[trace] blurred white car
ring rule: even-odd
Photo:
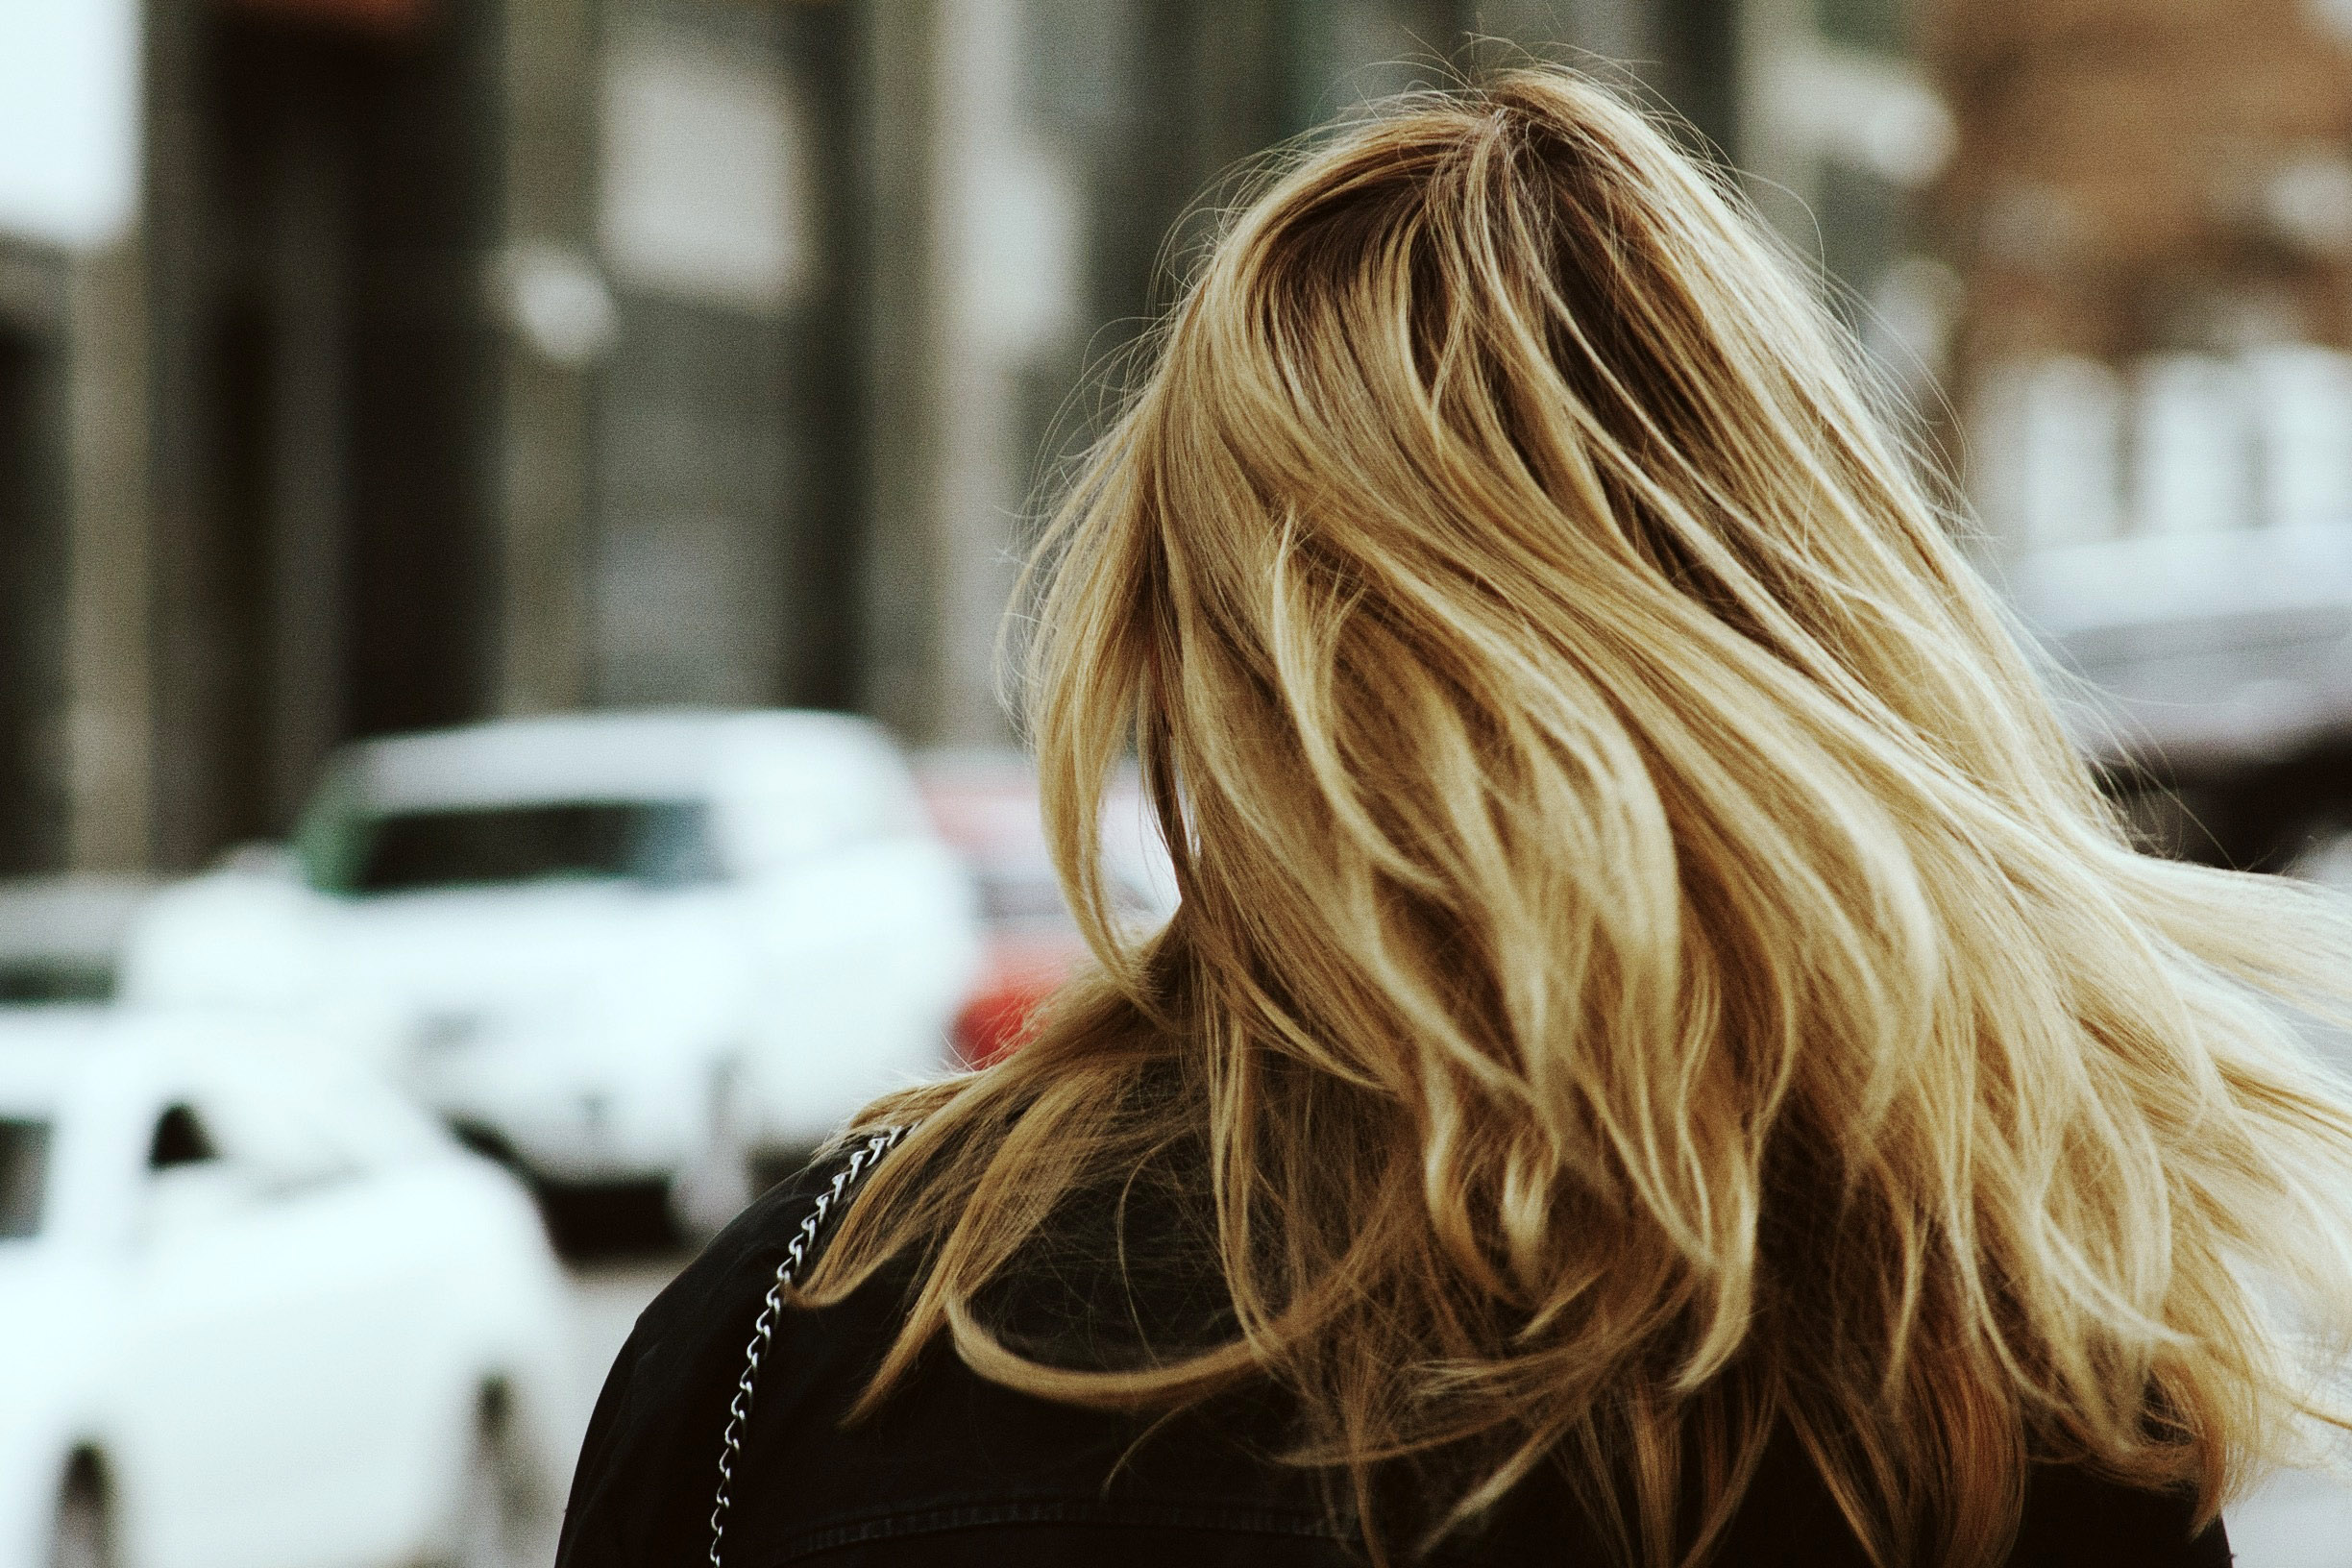
[[[582,1183],[673,1178],[676,1208],[698,1227],[722,1220],[748,1195],[747,1169],[814,1145],[877,1092],[945,1066],[947,1029],[980,962],[975,894],[965,868],[929,823],[898,749],[876,725],[845,716],[797,712],[658,712],[518,720],[356,745],[333,765],[288,857],[258,856],[164,893],[149,904],[124,956],[125,996],[257,1003],[340,1014],[345,1031],[373,1031],[397,1076],[464,1134],[545,1179]]]
[[[478,1566],[513,1561],[542,1540],[560,1477],[567,1319],[561,1281],[527,1195],[510,1174],[459,1147],[388,1087],[298,1035],[257,1040],[256,1025],[113,1011],[57,1009],[0,1012],[0,1566],[19,1568],[355,1568],[433,1560]]]

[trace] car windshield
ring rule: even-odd
[[[111,964],[98,961],[77,962],[49,956],[26,957],[11,955],[0,958],[0,1002],[37,1002],[102,1001],[112,996],[115,977]]]
[[[0,1239],[19,1239],[34,1237],[39,1230],[45,1198],[51,1129],[46,1121],[0,1115]]]
[[[335,858],[346,871],[328,891],[384,894],[567,879],[617,879],[656,886],[676,886],[709,880],[718,872],[704,804],[687,801],[538,803],[419,811],[355,818],[347,828],[352,840]]]

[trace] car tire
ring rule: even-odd
[[[494,1388],[481,1400],[454,1507],[449,1552],[442,1568],[523,1568],[545,1561],[552,1553],[552,1543],[546,1540],[532,1470],[511,1430],[513,1424],[502,1390]]]
[[[103,1481],[93,1465],[82,1463],[75,1465],[60,1494],[55,1514],[47,1568],[113,1568],[117,1561],[112,1514]]]

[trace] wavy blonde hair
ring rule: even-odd
[[[2014,1535],[2028,1464],[2044,1458],[2196,1494],[2205,1515],[2306,1423],[2352,1297],[2352,1110],[2307,1056],[2279,1004],[2315,1008],[2352,972],[2352,927],[2313,889],[2150,859],[2130,847],[1915,467],[1862,394],[1848,343],[1739,202],[1626,103],[1570,73],[1539,68],[1391,105],[1292,158],[1225,227],[1155,345],[1156,358],[1058,514],[1033,666],[1032,717],[1058,865],[1101,965],[1003,1066],[889,1099],[870,1117],[921,1123],[851,1213],[811,1295],[835,1300],[895,1254],[919,1258],[921,1286],[867,1409],[943,1334],[983,1376],[1057,1400],[1151,1408],[1270,1376],[1308,1412],[1300,1458],[1352,1476],[1370,1517],[1381,1466],[1452,1459],[1439,1531],[1556,1461],[1629,1563],[1704,1558],[1776,1430],[1798,1442],[1878,1563],[1988,1564]],[[1206,1153],[1202,1266],[1231,1293],[1232,1341],[1111,1368],[1067,1365],[1010,1344],[975,1302],[1028,1257],[1059,1203],[1188,1139]],[[1183,893],[1174,919],[1147,940],[1121,932],[1097,861],[1104,781],[1131,747],[1139,756]]]

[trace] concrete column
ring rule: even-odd
[[[75,870],[125,870],[144,868],[153,861],[154,730],[150,518],[147,489],[147,325],[144,259],[133,242],[77,258],[69,284],[66,378],[66,538],[64,624],[65,766],[69,810],[65,858]]]
[[[911,739],[933,733],[938,706],[930,678],[939,659],[936,612],[942,572],[935,544],[944,490],[938,456],[943,410],[941,276],[944,270],[936,207],[942,157],[940,138],[941,12],[955,0],[870,0],[864,54],[866,139],[870,152],[867,253],[870,257],[868,436],[870,538],[865,554],[866,635],[862,705]]]
[[[1598,58],[1590,63],[1629,68],[1641,75],[1645,62],[1654,61],[1657,35],[1650,0],[1468,0],[1468,29],[1473,35],[1507,39],[1545,59],[1560,59],[1574,64],[1583,54]]]
[[[576,708],[588,695],[590,665],[587,580],[590,546],[592,384],[588,362],[551,352],[527,330],[531,302],[526,295],[545,279],[579,279],[598,286],[592,263],[599,68],[591,0],[505,0],[501,60],[505,111],[501,223],[502,247],[487,283],[505,297],[508,328],[497,355],[500,399],[495,496],[500,529],[493,707],[503,714]]]
[[[290,824],[308,798],[329,751],[341,739],[346,660],[344,584],[349,522],[347,271],[351,248],[352,193],[348,155],[349,129],[322,83],[290,83],[269,165],[268,291],[272,331],[269,345],[266,686],[267,776],[262,781],[270,821]]]
[[[1811,207],[1818,183],[1814,150],[1794,130],[1787,112],[1788,84],[1797,78],[1812,33],[1812,11],[1806,0],[1742,0],[1737,14],[1738,63],[1735,130],[1739,164],[1749,195],[1764,217],[1801,257],[1816,258],[1821,241],[1819,225]]]
[[[874,159],[872,429],[874,538],[869,559],[869,705],[913,740],[942,745],[1001,745],[1013,732],[1001,699],[997,652],[1005,612],[1025,546],[1031,434],[1024,418],[1024,373],[1066,339],[1078,313],[1080,187],[1066,162],[1024,123],[1021,0],[877,0],[869,53]]]
[[[942,317],[941,410],[938,452],[940,501],[934,543],[940,564],[934,710],[925,739],[952,745],[989,745],[1011,739],[997,660],[1003,621],[1022,552],[1024,491],[1030,463],[1017,372],[1040,339],[1051,335],[1055,306],[1066,312],[1074,302],[1051,297],[1074,282],[1050,252],[1073,237],[1055,229],[1076,220],[1064,205],[1075,196],[1043,151],[1022,135],[1021,0],[956,0],[943,10],[939,124]]]
[[[206,7],[197,0],[148,0],[143,39],[146,157],[142,216],[145,255],[147,467],[145,503],[150,519],[146,556],[151,709],[151,805],[154,860],[161,869],[193,869],[234,836],[237,814],[222,763],[224,719],[231,699],[233,651],[214,537],[212,498],[218,476],[215,434],[219,399],[207,341],[211,325],[209,279],[222,247],[207,198],[210,140],[202,82]]]

